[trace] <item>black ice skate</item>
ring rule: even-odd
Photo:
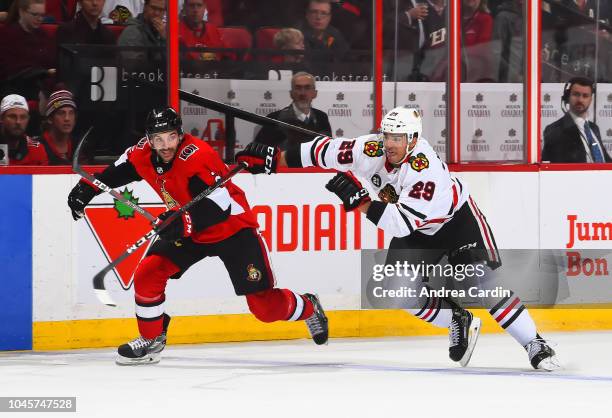
[[[312,338],[314,342],[318,345],[326,344],[328,340],[328,320],[317,296],[315,295],[307,293],[303,295],[312,302],[314,310],[313,314],[307,319],[305,321]]]
[[[535,338],[525,346],[531,365],[536,369],[550,371],[559,370],[561,367],[556,357],[556,353],[538,333]]]
[[[452,361],[459,362],[462,367],[466,367],[469,362],[478,338],[481,326],[481,320],[465,309],[458,308],[454,308],[452,314],[451,323],[449,327],[449,356]]]
[[[168,327],[171,317],[164,313],[163,324],[163,330],[161,334],[155,338],[151,339],[147,339],[141,336],[129,342],[118,347],[118,356],[115,364],[122,365],[156,364],[161,360],[160,355],[166,345]]]

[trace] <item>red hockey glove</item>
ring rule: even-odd
[[[166,227],[158,233],[161,239],[169,241],[174,241],[191,235],[193,228],[190,216],[188,212],[183,212],[180,216],[176,216],[167,227]],[[159,215],[156,226],[160,225],[164,221],[177,211],[174,210],[169,210]]]
[[[270,146],[262,143],[252,142],[247,145],[244,150],[240,151],[236,154],[236,162],[242,162],[248,164],[246,170],[253,174],[259,174],[264,173],[269,174],[276,173],[278,162],[280,155],[280,151],[278,147]]]
[[[357,208],[364,203],[372,201],[366,188],[364,188],[357,178],[353,176],[350,172],[346,173],[338,173],[325,185],[326,189],[336,194],[342,201],[346,211],[351,211]]]

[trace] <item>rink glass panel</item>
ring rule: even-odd
[[[213,48],[182,48],[180,56],[180,89],[262,116],[266,116],[291,104],[290,92],[292,75],[305,70],[315,77],[318,94],[312,103],[313,107],[327,113],[334,137],[352,137],[371,132],[373,124],[373,77],[372,18],[374,2],[361,2],[359,18],[336,5],[332,5],[331,24],[343,33],[351,47],[343,56],[307,49],[280,49],[274,41],[275,34],[285,28],[296,28],[296,23],[306,18],[306,2],[294,0],[284,4],[282,9],[257,22],[247,19],[244,10],[223,13],[226,18],[219,30],[225,49]],[[180,105],[185,131],[208,142],[227,161],[232,161],[234,154],[255,138],[262,126],[236,118],[232,120],[222,113],[182,100]],[[264,9],[269,5],[259,4]]]
[[[459,111],[460,125],[460,162],[526,162],[525,151],[527,140],[525,133],[525,78],[524,74],[525,62],[525,29],[524,18],[526,9],[520,0],[505,2],[468,1],[461,0],[461,37],[460,48],[461,64],[460,107]]]
[[[542,1],[542,49],[541,53],[542,65],[541,80],[542,84],[541,99],[541,133],[550,124],[564,115],[561,100],[565,83],[574,77],[586,77],[595,81],[596,93],[588,113],[588,118],[599,126],[602,140],[608,152],[612,151],[612,67],[612,5],[607,1],[597,0],[588,2],[585,10],[580,10],[570,4],[564,5],[549,1]]]

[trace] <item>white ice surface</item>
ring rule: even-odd
[[[114,364],[115,350],[109,349],[56,352],[22,352],[0,353],[0,396],[77,396],[77,412],[41,416],[125,417],[267,417],[307,417],[311,418],[394,417],[553,417],[612,416],[612,332],[546,334],[547,338],[556,342],[555,348],[564,367],[562,371],[550,373],[531,370],[525,351],[507,335],[481,335],[468,368],[459,368],[447,358],[447,338],[427,337],[365,339],[332,339],[327,346],[318,347],[308,340],[293,341],[167,346],[161,364],[150,366],[121,367]],[[37,416],[41,413],[30,413],[25,416]]]

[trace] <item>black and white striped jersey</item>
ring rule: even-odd
[[[399,167],[392,166],[386,159],[384,151],[382,134],[369,134],[354,139],[342,138],[332,138],[321,136],[300,146],[301,163],[303,167],[314,166],[346,172],[350,171],[370,185],[369,189],[377,194],[381,201],[373,201],[367,215],[369,219],[386,232],[397,237],[406,237],[416,230],[428,235],[434,235],[469,198],[469,193],[464,185],[449,172],[448,168],[426,140],[420,138],[408,158]]]

